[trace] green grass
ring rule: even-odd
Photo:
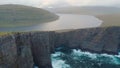
[[[27,6],[19,5],[0,5],[0,28],[14,27],[29,26],[36,25],[40,23],[43,23],[53,21],[59,18],[58,17],[58,16],[52,13],[42,9],[38,8],[31,7]]]
[[[13,33],[9,32],[0,32],[0,36],[11,35]]]

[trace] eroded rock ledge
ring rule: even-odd
[[[82,49],[83,51],[87,51],[99,53],[117,54],[120,49],[120,27],[106,27],[104,28],[99,28],[81,29],[73,30],[65,32],[58,32],[54,31],[46,32],[32,32],[16,33],[12,34],[14,35],[9,35],[0,37],[0,68],[33,68],[34,63],[35,64],[40,68],[52,68],[50,56],[50,54],[54,52],[56,47],[66,46],[72,49]]]

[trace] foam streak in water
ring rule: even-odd
[[[63,54],[64,53],[58,52],[57,51],[54,55],[53,53],[51,59],[52,57],[52,64],[53,68],[70,68],[70,66],[66,64],[64,60],[62,60],[59,56]]]
[[[52,57],[52,62],[53,68],[89,68],[87,67],[92,68],[107,68],[105,67],[109,68],[111,67],[111,66],[115,68],[119,68],[120,66],[120,55],[115,55],[101,54],[86,52],[82,52],[81,50],[77,50],[73,49],[71,54],[67,54],[60,52],[56,52],[56,53],[51,55]]]

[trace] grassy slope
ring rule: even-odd
[[[56,20],[58,17],[58,16],[45,10],[38,8],[31,7],[27,6],[19,5],[0,5],[0,27],[5,27],[3,28],[10,27],[15,27],[28,26],[35,25],[41,23],[52,21]]]

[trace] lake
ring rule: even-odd
[[[0,28],[0,31],[52,31],[56,30],[71,29],[76,29],[87,28],[98,27],[102,24],[102,20],[100,20],[97,18],[93,16],[88,15],[84,15],[70,14],[58,14],[60,17],[58,20],[46,23],[41,23],[37,25],[28,27],[23,27],[9,28]]]

